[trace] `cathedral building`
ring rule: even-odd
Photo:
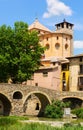
[[[63,22],[59,23],[54,26],[56,27],[55,31],[52,31],[43,25],[37,19],[29,26],[29,30],[31,31],[34,30],[38,31],[39,40],[39,44],[42,44],[40,45],[46,48],[46,49],[43,55],[42,53],[41,63],[43,65],[36,71],[32,77],[32,79],[27,81],[27,84],[30,85],[43,87],[51,89],[58,91],[68,90],[69,86],[68,85],[68,79],[69,73],[67,68],[67,71],[62,69],[64,65],[64,64],[68,66],[68,59],[67,61],[66,57],[69,57],[73,55],[73,24],[68,22],[64,19]],[[63,75],[66,75],[67,79],[63,79]]]
[[[45,54],[45,58],[52,57],[57,57],[62,58],[63,56],[63,58],[67,57],[72,56],[73,52],[73,24],[66,22],[66,20],[65,20],[62,22],[55,25],[56,26],[56,30],[54,31],[52,31],[47,28],[41,24],[38,20],[37,18],[29,27],[29,30],[34,30],[38,31],[39,35],[40,43],[42,46],[46,47],[46,50],[44,54]]]

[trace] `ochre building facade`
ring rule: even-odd
[[[72,56],[73,52],[73,27],[74,25],[65,21],[65,20],[62,22],[55,25],[56,26],[56,30],[54,31],[49,30],[49,29],[44,26],[36,19],[29,27],[29,30],[37,30],[39,34],[40,44],[45,47],[46,47],[46,49],[44,53],[45,57],[45,58],[50,57],[65,57]]]
[[[41,62],[42,66],[35,72],[32,79],[27,81],[27,85],[41,86],[47,88],[59,91],[68,91],[69,89],[68,79],[69,77],[69,73],[68,69],[66,70],[62,70],[62,67],[64,63],[68,63],[68,59],[67,61],[66,57],[69,57],[73,55],[73,26],[75,26],[71,23],[65,21],[67,20],[62,20],[64,21],[55,25],[56,27],[55,31],[52,31],[50,30],[39,22],[37,18],[29,27],[30,32],[31,31],[34,30],[38,31],[39,40],[39,44],[42,44],[40,45],[46,48],[46,49],[42,55]],[[67,76],[65,77],[67,78],[63,79],[63,75]]]

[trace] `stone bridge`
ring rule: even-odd
[[[50,104],[52,100],[56,100],[71,101],[73,105],[73,107],[77,106],[75,105],[82,106],[83,98],[83,92],[57,92],[57,91],[44,88],[36,86],[30,86],[19,84],[0,84],[0,115],[28,115],[39,116],[43,115],[44,111],[45,108],[47,104]]]

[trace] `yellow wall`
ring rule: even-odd
[[[71,35],[63,34],[65,35],[61,34],[53,33],[48,33],[50,34],[46,34],[43,36],[44,35],[40,36],[40,44],[45,47],[48,43],[49,45],[49,49],[46,49],[45,52],[45,57],[50,57],[54,56],[59,57],[67,57],[71,56],[71,48],[72,42]],[[57,49],[56,46],[57,42],[59,45],[59,46]],[[57,38],[58,36],[58,40]]]
[[[69,73],[68,64],[65,66],[68,67],[64,70],[61,70],[61,91],[69,91]]]
[[[69,71],[62,71],[61,74],[62,87],[62,92],[63,90],[63,79],[65,82],[66,84],[64,92],[65,91],[69,91]],[[63,78],[63,74],[64,72],[66,76],[65,81]]]

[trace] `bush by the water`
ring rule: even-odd
[[[62,108],[67,107],[71,104],[67,102],[68,103],[65,103],[59,100],[56,101],[53,101],[51,105],[47,105],[47,107],[45,109],[45,116],[51,118],[62,118],[63,117],[64,109]]]
[[[83,108],[78,108],[73,110],[72,111],[73,115],[74,114],[79,118],[83,118]]]

